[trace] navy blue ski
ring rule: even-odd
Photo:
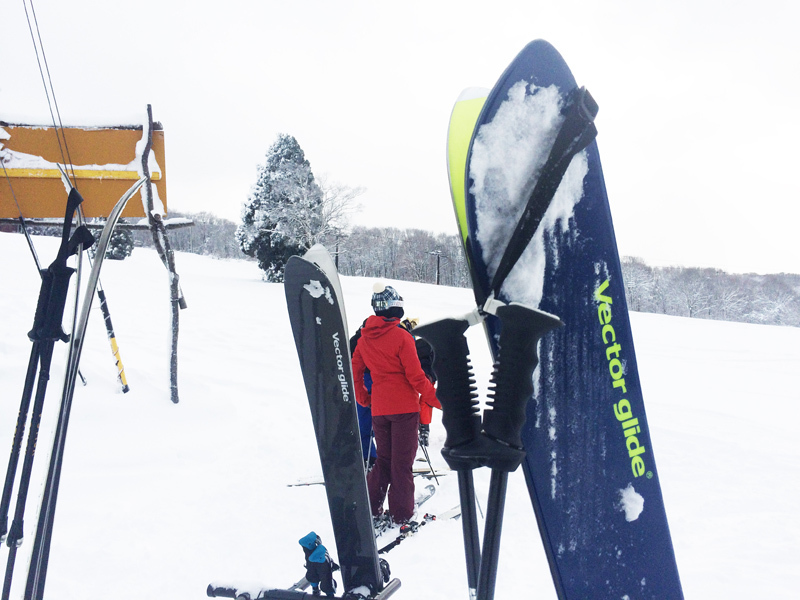
[[[504,302],[519,301],[558,316],[566,326],[543,337],[539,351],[540,366],[534,375],[535,391],[528,407],[522,438],[526,454],[523,467],[559,599],[567,600],[592,598],[683,599],[640,383],[614,231],[596,142],[592,142],[572,160],[554,198],[546,208],[532,241],[495,295]],[[509,102],[521,109],[537,104],[542,129],[552,128],[552,134],[542,136],[541,160],[531,162],[531,181],[522,183],[520,197],[528,199],[558,129],[558,109],[553,117],[547,110],[548,101],[563,111],[576,96],[576,83],[565,61],[549,43],[537,39],[522,50],[486,98],[474,128],[466,158],[464,189],[467,232],[462,229],[479,306],[491,295],[498,264],[523,209],[519,205],[503,231],[494,197],[484,192],[498,181],[490,160],[501,160],[492,128],[509,116]],[[487,334],[496,356],[499,321],[492,314],[486,317]],[[457,188],[453,186],[457,212]],[[457,165],[449,164],[451,176]],[[531,135],[541,135],[534,127]]]

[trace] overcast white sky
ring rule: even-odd
[[[629,0],[514,0],[407,0],[401,3],[351,0],[102,1],[96,0],[33,0],[64,124],[91,124],[142,121],[147,102],[166,131],[168,205],[183,211],[209,211],[236,221],[267,149],[281,131],[296,136],[317,175],[367,190],[355,223],[455,232],[446,173],[445,148],[449,111],[463,87],[491,86],[520,49],[533,38],[547,39],[564,55],[580,85],[586,85],[600,105],[598,142],[621,254],[641,256],[650,263],[714,266],[734,271],[800,272],[800,183],[797,177],[800,93],[800,4],[792,0]],[[21,0],[0,0],[0,119],[48,124],[50,117]]]

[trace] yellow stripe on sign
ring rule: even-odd
[[[101,180],[105,179],[118,180],[137,180],[141,177],[136,171],[120,170],[80,169],[74,169],[74,178],[81,180]],[[61,179],[61,173],[58,169],[14,168],[6,169],[9,177],[23,178]],[[161,172],[155,172],[151,174],[151,181],[159,181],[161,178]],[[72,176],[73,172],[68,172]]]
[[[465,201],[466,197],[465,183],[467,154],[475,126],[488,94],[488,90],[473,88],[469,88],[463,92],[455,104],[449,121],[447,152],[448,170],[452,200],[462,239],[466,243],[468,232]]]

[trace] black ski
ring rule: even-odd
[[[382,590],[384,584],[374,534],[361,450],[349,349],[349,337],[338,278],[333,262],[324,247],[316,245],[303,257],[291,257],[285,268],[285,292],[288,310],[312,416],[322,468],[344,589],[368,588],[373,595]]]

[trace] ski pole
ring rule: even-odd
[[[476,499],[472,469],[480,465],[473,457],[460,455],[459,449],[469,445],[480,436],[481,422],[471,366],[469,360],[469,348],[464,334],[470,325],[478,323],[481,319],[476,310],[462,318],[444,319],[414,328],[415,334],[428,341],[434,349],[433,369],[438,379],[436,395],[442,406],[442,421],[447,435],[442,453],[449,467],[457,472],[459,487],[459,498],[462,510],[462,527],[468,583],[470,598],[474,599],[477,592],[481,556],[479,532],[475,507]]]
[[[553,315],[519,304],[493,303],[484,309],[500,320],[499,350],[492,375],[489,407],[484,411],[481,436],[464,453],[473,456],[484,466],[490,467],[492,471],[476,600],[492,600],[494,596],[508,474],[518,468],[525,456],[521,438],[527,404],[534,390],[533,373],[538,363],[537,348],[539,339],[548,332],[564,324]]]
[[[507,488],[508,471],[493,469],[491,475],[487,513],[477,589],[477,600],[493,600],[497,573],[499,551],[505,500]]]
[[[63,460],[65,444],[77,374],[88,318],[105,253],[113,229],[130,197],[139,189],[146,179],[141,177],[123,196],[112,209],[98,243],[98,251],[87,282],[87,289],[78,319],[74,321],[65,381],[62,393],[59,415],[35,537],[24,597],[28,600],[42,600],[52,537],[52,531]],[[74,188],[69,195],[78,193]]]
[[[39,342],[34,342],[29,360],[17,422],[2,495],[0,502],[0,516],[2,520],[0,532],[0,542],[5,541],[8,530],[8,516],[12,492],[24,434],[31,400],[40,358],[40,347]]]
[[[101,284],[98,279],[98,297],[112,351],[118,371],[118,378],[122,387],[123,393],[127,393],[129,390],[122,362],[111,319],[106,297]],[[74,186],[63,166],[58,163],[58,167],[61,173],[61,178],[67,188],[71,190]],[[79,224],[83,224],[83,214],[80,206],[77,208]],[[86,380],[79,369],[77,374],[84,386],[87,384]],[[90,257],[89,261],[90,267],[92,262]]]
[[[79,226],[70,238],[70,232],[74,215],[82,199],[76,191],[68,196],[60,246],[54,262],[45,270],[40,271],[42,282],[36,308],[33,327],[28,335],[33,345],[25,383],[18,422],[7,472],[2,505],[4,515],[6,519],[24,431],[37,368],[38,366],[38,381],[22,472],[20,480],[15,513],[6,541],[10,549],[4,581],[3,600],[9,597],[17,548],[21,541],[23,533],[23,518],[34,458],[42,409],[50,374],[50,367],[54,346],[57,340],[67,341],[68,337],[62,329],[62,321],[66,303],[70,279],[75,270],[66,264],[69,257],[77,252],[86,244],[94,242],[94,238],[85,227]]]
[[[468,585],[470,592],[470,598],[474,598],[477,592],[480,568],[482,561],[477,516],[475,508],[476,495],[472,470],[463,469],[457,472],[462,516],[462,532],[464,540]]]
[[[120,352],[116,339],[107,302],[106,296],[102,287],[98,280],[98,286],[97,293],[106,328],[107,333],[118,372],[118,379],[122,387],[122,392],[127,393],[129,389],[126,378],[123,364],[121,359]]]
[[[435,481],[437,485],[439,485],[439,481],[434,469],[431,463],[427,449],[424,445],[420,444],[420,448],[422,449],[423,453],[428,464]]]
[[[39,382],[37,387],[27,444],[25,457],[21,474],[14,517],[6,540],[9,550],[2,594],[2,600],[8,600],[10,592],[17,550],[22,543],[23,531],[23,520],[32,471],[34,457],[44,400],[48,381],[53,349],[53,344],[45,346],[40,357],[41,364]]]

